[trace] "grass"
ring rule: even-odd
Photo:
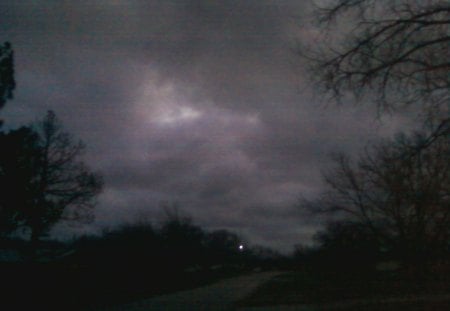
[[[320,305],[321,309],[336,310],[366,310],[370,311],[381,310],[450,310],[450,276],[442,275],[438,278],[430,275],[425,277],[414,277],[407,274],[387,272],[366,272],[347,270],[325,271],[304,269],[300,271],[293,271],[278,276],[262,286],[255,292],[238,303],[237,306],[246,306],[297,305],[301,304],[310,305]]]
[[[444,300],[442,301],[422,301],[400,302],[378,303],[374,303],[370,305],[364,305],[362,310],[369,311],[443,311],[450,310],[450,300]],[[362,306],[360,304],[359,306],[349,307],[344,308],[347,311],[361,311]],[[334,308],[334,310],[340,310],[338,309]]]

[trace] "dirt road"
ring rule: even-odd
[[[191,290],[146,299],[123,305],[103,309],[94,311],[157,311],[161,310],[168,311],[187,311],[194,310],[199,311],[206,310],[217,311],[226,310],[233,310],[233,303],[252,292],[257,287],[280,273],[278,272],[263,272],[245,276],[227,279],[211,285]]]

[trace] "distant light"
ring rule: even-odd
[[[238,247],[241,252],[244,248],[245,247],[241,244],[242,245],[238,245],[240,246]]]

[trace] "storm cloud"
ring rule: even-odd
[[[54,110],[68,130],[87,144],[86,162],[105,177],[105,190],[99,198],[93,230],[142,217],[156,219],[160,213],[160,202],[176,203],[199,224],[208,229],[228,228],[244,235],[249,241],[287,251],[296,243],[307,243],[318,226],[317,220],[309,219],[297,206],[298,197],[315,195],[322,187],[320,170],[328,164],[328,153],[335,151],[356,151],[367,142],[396,128],[396,121],[381,123],[367,107],[338,107],[322,104],[302,72],[302,64],[292,50],[292,38],[309,41],[308,32],[296,27],[295,21],[308,15],[307,1],[59,1],[3,0],[0,5],[0,41],[11,41],[15,52],[17,89],[14,101],[9,102],[1,113],[8,128],[28,123],[42,117],[48,109]]]

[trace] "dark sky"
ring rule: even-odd
[[[320,171],[329,164],[328,153],[335,151],[356,151],[368,141],[391,132],[403,122],[393,116],[381,122],[367,105],[338,107],[320,101],[321,97],[308,83],[308,76],[303,73],[303,63],[292,51],[294,41],[310,42],[317,34],[309,20],[308,1],[211,1],[157,1],[145,0],[63,1],[1,0],[0,5],[0,41],[11,41],[15,50],[17,88],[14,100],[8,103],[1,113],[8,127],[26,124],[43,117],[48,108],[54,110],[68,130],[87,144],[86,160],[92,168],[101,172],[105,180],[105,189],[96,208],[96,221],[86,231],[144,218],[156,220],[162,216],[160,202],[175,203],[198,224],[208,229],[230,228],[253,242],[286,251],[296,243],[308,242],[318,223],[304,214],[297,204],[299,196],[312,196],[322,189]]]

